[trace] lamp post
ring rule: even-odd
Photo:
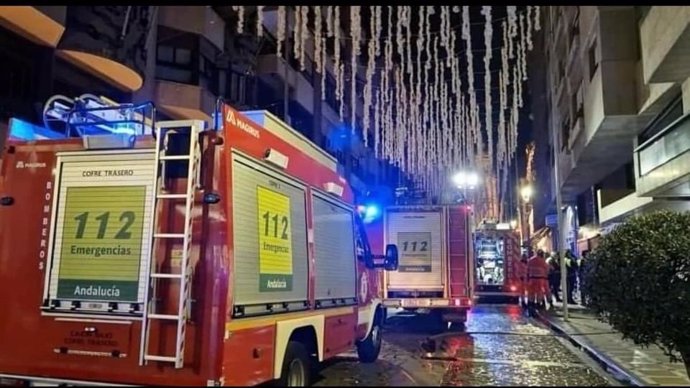
[[[522,214],[520,225],[523,232],[523,240],[528,242],[531,237],[530,234],[528,215],[528,207],[531,203],[531,199],[534,193],[533,187],[529,184],[524,184],[520,190],[520,194],[522,199]]]

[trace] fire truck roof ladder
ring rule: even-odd
[[[183,367],[184,359],[186,326],[190,309],[191,291],[191,272],[192,212],[194,200],[194,195],[199,179],[199,167],[201,156],[201,148],[199,136],[204,129],[204,122],[199,120],[183,120],[179,121],[168,121],[156,123],[155,192],[153,209],[159,201],[178,200],[185,199],[185,210],[184,233],[165,232],[164,224],[158,225],[157,218],[154,223],[153,241],[149,269],[149,285],[146,292],[142,324],[142,333],[140,353],[140,364],[143,365],[150,361],[167,362],[174,363],[178,369]],[[152,321],[177,321],[175,356],[149,354],[149,336]],[[168,239],[177,239],[182,240],[182,256],[180,266],[180,273],[166,272],[159,272],[155,263],[154,250],[159,242]],[[162,314],[156,312],[156,285],[159,280],[180,281],[179,290],[178,308],[176,314]],[[160,192],[165,188],[165,180],[166,162],[188,161],[187,172],[186,192],[179,194],[169,194]],[[171,134],[189,134],[189,144],[188,155],[170,155],[168,148]]]

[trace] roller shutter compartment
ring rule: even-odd
[[[239,156],[234,156],[232,169],[234,252],[234,316],[261,314],[306,308],[307,304],[308,276],[307,236],[304,187],[279,173]]]
[[[328,199],[324,196],[315,194],[313,200],[315,267],[316,276],[315,293],[317,307],[325,307],[337,305],[355,304],[357,300],[356,273],[353,212],[348,206]]]

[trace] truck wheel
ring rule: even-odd
[[[310,378],[311,374],[310,359],[308,354],[303,344],[296,341],[290,341],[287,346],[282,368],[281,376],[276,385],[285,387],[296,386],[300,386],[304,387],[310,385]]]
[[[382,346],[381,331],[381,311],[378,311],[375,315],[374,322],[371,330],[365,339],[357,344],[357,350],[359,361],[363,363],[372,363],[376,361],[379,355]]]

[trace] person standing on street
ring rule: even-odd
[[[561,275],[560,262],[559,257],[557,252],[553,252],[547,261],[549,268],[548,277],[548,281],[550,292],[555,298],[557,302],[562,302],[560,295],[559,297],[560,287],[560,279]]]
[[[578,280],[580,295],[580,304],[585,307],[587,303],[587,296],[585,292],[586,272],[587,267],[589,263],[589,250],[582,251],[581,257],[578,264]]]
[[[567,304],[576,304],[573,297],[574,289],[576,285],[576,282],[578,270],[578,263],[576,257],[572,254],[571,250],[567,250],[565,254],[566,266],[567,271],[566,275],[567,281]]]
[[[543,250],[539,249],[536,255],[529,259],[527,263],[527,275],[529,284],[528,291],[528,303],[541,309],[545,307],[544,302],[545,298],[549,301],[549,305],[552,306],[552,302],[548,284],[548,265],[545,260]]]

